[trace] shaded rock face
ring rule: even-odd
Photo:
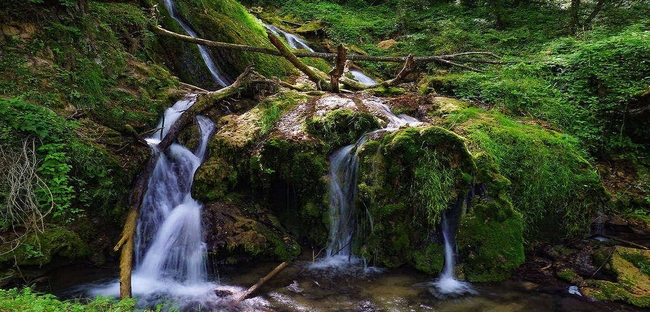
[[[535,181],[540,185],[555,183],[552,176],[540,175],[539,171],[523,172],[515,170],[522,165],[519,158],[509,161],[500,149],[513,148],[513,153],[530,153],[530,144],[539,152],[556,154],[559,159],[570,159],[567,163],[583,183],[578,190],[594,196],[581,195],[583,205],[574,205],[571,201],[557,210],[564,213],[584,212],[587,220],[593,214],[603,188],[591,179],[593,171],[577,154],[571,142],[528,121],[516,123],[504,116],[454,99],[430,96],[404,95],[392,98],[379,98],[366,94],[309,96],[293,91],[283,91],[264,100],[244,114],[225,116],[218,121],[220,128],[210,144],[210,157],[197,173],[193,193],[210,207],[211,231],[228,231],[223,233],[208,233],[209,250],[222,259],[242,254],[261,255],[267,258],[286,259],[295,255],[296,242],[317,252],[326,245],[330,221],[328,212],[328,156],[344,145],[354,144],[362,135],[389,123],[390,118],[382,108],[384,104],[397,113],[410,113],[424,122],[416,127],[403,127],[390,132],[382,131],[371,134],[359,152],[356,207],[357,222],[352,247],[353,252],[378,266],[395,267],[408,264],[433,275],[443,266],[443,241],[439,230],[442,218],[450,218],[456,226],[455,240],[458,245],[458,273],[472,281],[490,281],[503,280],[524,261],[523,239],[541,219],[534,219],[520,198],[525,189],[513,187],[513,181]],[[567,229],[577,229],[583,219],[569,220],[543,228],[560,236],[575,235]],[[539,198],[538,207],[552,207],[553,201],[575,196],[576,190],[570,188],[549,199]],[[521,132],[512,133],[515,123]]]

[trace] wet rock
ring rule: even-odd
[[[287,290],[296,293],[302,293],[303,291],[302,287],[301,289],[298,282],[294,280],[290,285],[286,287]]]
[[[609,248],[603,248],[597,251],[594,255],[594,261],[604,263],[603,269],[615,274],[616,278],[615,281],[599,280],[586,280],[582,286],[583,293],[587,296],[601,300],[622,301],[640,307],[650,308],[650,250],[644,250],[618,246]]]
[[[365,300],[361,302],[356,307],[358,312],[375,312],[379,311],[370,301],[366,300]]]

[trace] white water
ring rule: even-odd
[[[366,75],[361,71],[357,69],[350,69],[350,73],[355,77],[353,78],[362,84],[369,86],[374,85],[378,84],[377,83],[377,82],[368,76]]]
[[[455,259],[454,252],[452,246],[450,235],[454,235],[449,232],[449,227],[446,220],[443,219],[442,228],[442,232],[444,241],[445,253],[445,258],[444,267],[439,279],[431,284],[435,289],[431,291],[437,296],[441,297],[458,296],[468,294],[477,294],[470,284],[466,282],[458,280],[454,277]]]
[[[262,23],[263,26],[272,32],[277,36],[283,36],[286,40],[290,47],[297,49],[305,49],[311,52],[315,51],[308,45],[306,41],[292,34],[282,30],[272,25],[269,25]]]
[[[316,269],[331,268],[345,269],[354,267],[364,261],[352,255],[352,242],[357,223],[354,203],[357,190],[358,155],[369,136],[381,132],[392,132],[403,126],[416,126],[421,123],[414,118],[406,115],[395,116],[388,106],[378,99],[364,99],[363,103],[371,110],[389,120],[385,127],[365,134],[354,144],[346,146],[333,153],[330,157],[330,194],[329,203],[330,233],[325,257],[315,262],[311,267]],[[367,272],[376,271],[372,268],[368,268]]]
[[[208,51],[206,47],[202,45],[196,45],[199,49],[202,58],[208,68],[210,73],[212,77],[215,82],[222,86],[226,86],[230,85],[227,78],[220,73],[220,71],[210,56]],[[194,38],[198,38],[197,33],[188,25],[181,19],[177,17],[173,9],[173,4],[171,0],[164,0],[164,3],[170,15],[188,34],[190,36]]]
[[[172,300],[183,306],[196,304],[205,307],[205,303],[219,301],[214,292],[215,285],[208,282],[205,261],[205,245],[202,240],[201,217],[202,206],[190,196],[190,191],[195,171],[203,161],[209,139],[215,128],[214,123],[206,117],[197,116],[201,139],[195,151],[191,151],[179,144],[172,144],[164,154],[157,151],[157,145],[180,115],[185,110],[196,102],[196,96],[190,95],[179,101],[165,113],[164,123],[159,124],[158,129],[148,140],[155,156],[159,157],[148,184],[148,189],[143,201],[135,239],[135,269],[132,276],[132,292],[142,305],[147,306],[155,305],[162,300]],[[119,296],[119,282],[113,282],[109,284],[97,286],[90,291],[90,295]]]

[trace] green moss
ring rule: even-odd
[[[362,112],[356,112],[345,109],[333,110],[323,117],[316,116],[306,121],[306,131],[310,134],[322,140],[331,146],[331,151],[339,147],[355,143],[363,134],[375,129],[379,128],[379,122],[373,115]]]
[[[597,173],[585,158],[585,152],[574,137],[545,129],[528,120],[514,120],[494,111],[481,111],[474,108],[466,108],[449,115],[446,119],[449,127],[468,138],[468,145],[473,153],[490,158],[499,167],[495,170],[513,183],[506,193],[512,200],[515,209],[524,216],[526,237],[531,240],[542,239],[556,239],[581,234],[588,230],[593,215],[607,198]]]
[[[201,38],[217,41],[269,48],[273,48],[268,39],[264,28],[239,2],[232,0],[221,1],[211,0],[206,1],[182,0],[174,3],[179,13],[193,28]],[[247,52],[227,53],[217,52],[222,64],[230,76],[235,77],[244,70],[246,66],[254,64],[256,71],[269,77],[275,76],[282,77],[294,73],[295,69],[284,59],[274,56],[258,53]],[[212,31],[216,28],[220,31]]]
[[[438,273],[442,271],[444,263],[444,248],[441,244],[429,243],[422,251],[416,250],[413,254],[413,260],[415,268],[425,273],[433,275]]]
[[[273,211],[292,234],[300,238],[306,238],[315,244],[322,244],[326,241],[327,235],[321,212],[326,210],[323,200],[327,184],[324,178],[328,169],[323,146],[315,143],[307,144],[279,138],[272,138],[264,142],[258,158],[251,158],[251,176],[254,193],[263,200],[269,202]]]
[[[0,250],[0,264],[5,268],[15,265],[21,266],[41,266],[50,264],[55,257],[59,257],[69,260],[76,260],[89,255],[89,248],[75,233],[60,227],[46,229],[43,233],[36,233],[30,234],[22,239],[18,248],[12,250],[9,244],[4,244]],[[64,264],[59,261],[59,265]]]
[[[386,135],[378,141],[368,141],[360,153],[360,165],[358,183],[358,215],[369,216],[361,219],[360,234],[357,244],[359,250],[366,258],[375,260],[379,265],[394,267],[409,263],[430,273],[442,266],[441,245],[431,242],[431,237],[438,226],[442,213],[446,211],[468,192],[474,170],[473,159],[464,144],[464,139],[444,129],[437,127],[420,128],[405,128]]]
[[[650,276],[643,270],[647,270],[647,265],[650,261],[650,251],[616,246],[615,245],[614,250],[604,248],[596,251],[594,254],[594,261],[603,260],[595,263],[605,263],[603,269],[612,273],[616,276],[616,281],[589,280],[585,282],[586,287],[585,294],[600,300],[609,300],[625,302],[640,307],[650,307]]]
[[[557,277],[566,281],[570,283],[576,283],[581,278],[571,269],[566,269],[560,271],[556,273]]]

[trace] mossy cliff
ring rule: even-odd
[[[78,251],[73,258],[79,261],[82,256],[89,256],[87,249],[79,247],[79,237],[93,249],[90,258],[98,263],[113,255],[112,249],[121,227],[131,180],[149,154],[149,149],[136,143],[133,133],[142,133],[154,127],[160,113],[175,100],[178,80],[164,68],[149,61],[155,36],[149,30],[151,23],[146,12],[138,4],[90,2],[87,14],[56,0],[40,4],[35,1],[4,1],[0,6],[0,86],[0,145],[3,151],[2,164],[3,177],[0,181],[0,200],[3,210],[0,233],[8,241],[22,237],[21,243],[43,257],[33,257],[45,271],[50,260],[56,266],[59,258],[51,256],[72,243]],[[37,234],[41,241],[51,243],[51,247],[29,241],[36,231],[33,223],[23,223],[7,214],[11,186],[4,175],[24,164],[17,155],[35,155],[33,167],[41,182],[32,176],[33,192],[20,193],[21,200],[34,200],[36,209],[45,215],[44,234]],[[19,257],[30,252],[21,247],[8,254]],[[52,232],[67,233],[60,239],[47,240]]]
[[[222,118],[219,131],[211,142],[211,157],[198,172],[194,190],[197,197],[207,202],[222,202],[240,198],[249,198],[278,217],[277,236],[292,237],[316,250],[325,246],[328,232],[327,155],[343,145],[354,143],[361,135],[387,122],[386,118],[369,103],[379,101],[397,110],[415,112],[425,123],[417,127],[403,128],[393,132],[378,132],[370,136],[359,152],[358,194],[356,206],[359,222],[353,245],[355,252],[380,266],[393,267],[408,264],[431,274],[439,273],[443,264],[441,222],[444,216],[456,227],[460,271],[470,281],[488,281],[503,280],[524,261],[524,237],[530,240],[555,239],[574,236],[588,231],[588,221],[606,197],[597,176],[572,138],[541,127],[533,121],[510,119],[496,112],[474,107],[468,103],[448,98],[412,96],[382,99],[366,95],[332,95],[310,96],[292,91],[281,91],[244,114]],[[287,249],[276,239],[267,236],[266,241],[275,243],[244,251],[283,258]],[[224,258],[244,242],[216,248]],[[523,155],[539,155],[533,161]]]
[[[239,2],[232,0],[211,0],[207,1],[187,0],[174,1],[174,7],[176,16],[187,23],[201,38],[222,42],[240,44],[260,47],[273,48],[268,39],[264,28]],[[254,65],[258,72],[269,77],[275,76],[284,77],[295,73],[295,69],[283,58],[257,53],[216,49],[210,49],[210,53],[224,74],[232,81],[249,65]],[[212,89],[216,88],[203,62],[195,44],[184,43],[172,38],[161,38],[159,51],[166,63],[170,64],[184,81]],[[167,29],[180,33],[185,34],[176,21],[172,19],[161,0],[158,4],[161,15],[161,25]]]

